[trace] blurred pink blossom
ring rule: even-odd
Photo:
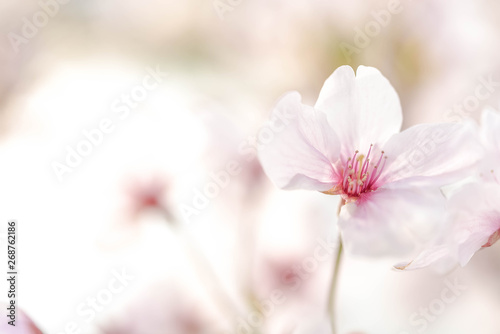
[[[0,325],[0,333],[5,334],[43,334],[42,332],[35,324],[22,310],[16,309],[16,313],[15,326],[8,324],[8,321],[12,321],[7,317],[5,321],[2,321]],[[2,309],[6,309],[8,307],[4,304],[1,304]]]

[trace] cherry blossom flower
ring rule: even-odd
[[[122,310],[100,326],[102,334],[140,334],[144,333],[159,334],[169,333],[178,334],[216,333],[216,328],[219,324],[210,317],[214,317],[207,308],[203,299],[192,294],[192,291],[185,291],[186,287],[168,280],[169,285],[164,282],[158,282],[141,290],[141,294],[133,298],[131,302],[125,306]]]
[[[448,208],[448,215],[449,233],[434,246],[427,249],[418,255],[413,261],[396,265],[396,269],[405,270],[419,269],[430,265],[451,266],[458,264],[464,267],[476,252],[482,249],[490,247],[500,239],[500,180],[497,169],[500,165],[500,114],[488,108],[482,114],[480,135],[484,148],[484,156],[479,166],[479,178],[474,179],[463,186],[450,196]]]
[[[300,94],[296,92],[287,93],[278,103],[273,112],[276,118],[284,119],[285,126],[275,127],[274,138],[259,152],[264,171],[279,188],[314,190],[342,197],[345,203],[340,212],[339,225],[343,241],[348,251],[360,254],[381,255],[407,252],[424,243],[440,228],[444,213],[445,199],[439,188],[455,178],[476,160],[477,154],[473,153],[477,146],[472,126],[467,123],[420,124],[401,132],[402,114],[400,102],[397,94],[387,79],[376,68],[360,66],[356,75],[350,66],[341,66],[326,81],[314,107],[302,104]]]
[[[171,210],[168,204],[168,195],[170,188],[169,179],[160,175],[154,174],[143,180],[136,178],[132,178],[128,186],[127,193],[129,197],[129,203],[128,207],[130,211],[130,216],[135,219],[142,212],[149,209],[155,209],[164,213],[166,217],[171,217]]]

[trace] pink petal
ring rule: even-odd
[[[262,165],[266,173],[278,187],[286,189],[300,189],[324,191],[333,187],[337,182],[339,176],[332,165],[339,156],[339,142],[337,136],[329,126],[323,113],[301,104],[301,96],[295,91],[284,96],[278,103],[270,119],[286,119],[287,124],[280,123],[279,130],[273,131],[273,139],[263,146],[259,154]]]
[[[329,122],[342,142],[342,153],[343,157],[351,156],[355,150],[363,151],[368,150],[370,144],[383,144],[394,134],[399,132],[402,124],[402,114],[400,102],[397,94],[387,79],[375,68],[362,66],[358,67],[356,77],[352,68],[348,66],[341,66],[326,80],[316,103],[316,108],[327,113]]]
[[[454,123],[430,124],[422,124],[414,126],[392,137],[384,147],[388,160],[380,183],[386,183],[417,176],[430,177],[438,176],[442,177],[441,184],[449,183],[462,172],[476,163],[481,154],[481,147],[478,140],[477,130],[470,122],[458,124]]]
[[[485,155],[481,161],[479,171],[481,178],[486,181],[495,182],[500,184],[500,113],[489,108],[484,110],[481,116],[481,137],[485,150]]]
[[[5,334],[42,334],[42,332],[26,314],[18,308],[16,308],[16,315],[15,326],[8,325],[8,321],[11,321],[11,319],[7,317],[3,317],[2,321],[0,324],[0,333]],[[7,314],[7,305],[0,303],[0,307],[5,310],[5,314]]]

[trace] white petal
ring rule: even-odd
[[[329,126],[323,113],[301,104],[301,97],[296,91],[284,96],[278,103],[272,114],[271,120],[286,119],[286,124],[279,122],[273,133],[273,139],[262,147],[259,153],[261,162],[266,173],[278,187],[286,189],[302,189],[324,191],[332,188],[339,178],[332,164],[339,158],[339,142],[335,133]]]
[[[326,80],[316,103],[316,108],[327,113],[330,125],[334,128],[342,143],[342,151],[343,157],[351,156],[356,149],[363,151],[368,149],[370,144],[383,144],[394,134],[399,132],[402,124],[402,114],[400,102],[397,94],[387,79],[375,68],[362,66],[358,68],[356,77],[352,68],[348,66],[341,66]]]
[[[481,137],[485,150],[485,155],[481,161],[479,168],[480,178],[486,181],[495,182],[500,184],[500,113],[495,111],[490,108],[486,108],[481,115]]]
[[[441,232],[445,211],[445,199],[437,188],[404,187],[401,183],[398,187],[390,188],[380,188],[368,194],[357,202],[349,203],[342,208],[339,220],[339,224],[346,249],[355,254],[368,255],[396,255],[401,256],[432,240],[436,234]]]
[[[422,252],[413,260],[409,262],[404,262],[394,265],[395,269],[402,270],[407,270],[407,271],[425,268],[438,262],[438,261],[457,262],[455,258],[453,260],[451,248],[447,244],[443,244],[432,247],[427,248]]]
[[[442,177],[442,185],[450,181],[449,177],[456,176],[475,164],[481,155],[482,149],[479,143],[477,129],[471,122],[464,123],[419,124],[393,136],[383,148],[388,159],[379,183],[386,183],[417,176],[424,177],[437,176]]]

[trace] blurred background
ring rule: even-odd
[[[306,104],[313,104],[325,79],[341,64],[377,66],[398,91],[404,111],[404,128],[422,122],[449,121],[478,116],[485,104],[497,108],[500,100],[500,3],[493,0],[465,1],[357,0],[353,1],[215,0],[124,0],[2,0],[0,7],[0,194],[2,228],[0,242],[5,248],[7,220],[18,221],[18,305],[44,333],[60,334],[329,333],[326,305],[335,249],[337,198],[318,193],[278,191],[262,172],[256,153],[264,125],[277,99],[288,90],[300,91]],[[405,273],[391,271],[392,259],[344,258],[339,284],[337,332],[356,334],[471,333],[498,334],[500,303],[500,245],[478,253],[467,267],[444,275],[427,270]],[[7,303],[7,283],[1,279],[0,302]],[[444,288],[457,298],[442,300]],[[16,333],[33,333],[19,326]]]

